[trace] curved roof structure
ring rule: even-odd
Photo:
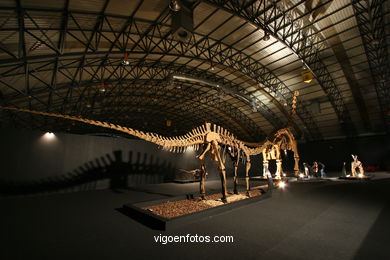
[[[291,120],[295,132],[301,139],[310,140],[383,134],[388,133],[390,124],[389,64],[389,2],[384,0],[287,0],[283,1],[271,0],[228,1],[214,0],[51,0],[0,0],[0,101],[2,105],[73,115],[120,124],[165,135],[181,134],[207,121],[221,125],[246,141],[258,141],[276,128],[284,126]],[[95,133],[103,130],[68,122],[7,111],[0,111],[1,125],[78,133]],[[290,118],[291,97],[296,89],[300,92],[296,116]],[[310,83],[304,83],[302,73],[313,77]]]

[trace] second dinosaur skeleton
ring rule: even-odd
[[[280,179],[282,171],[281,149],[285,151],[290,150],[294,152],[295,165],[294,169],[295,175],[298,175],[298,170],[299,157],[295,139],[289,127],[281,129],[271,134],[262,143],[249,143],[239,140],[235,136],[225,129],[215,124],[206,123],[181,136],[167,137],[158,134],[140,131],[135,129],[105,122],[66,115],[36,111],[19,108],[7,107],[0,107],[2,109],[24,112],[45,116],[60,118],[82,122],[88,124],[111,129],[125,133],[155,144],[171,152],[184,152],[190,147],[196,150],[200,150],[200,154],[196,157],[200,160],[200,193],[203,200],[206,194],[205,183],[206,172],[205,161],[206,154],[209,153],[212,160],[218,163],[222,185],[222,201],[226,202],[227,195],[226,172],[225,164],[227,151],[234,163],[234,193],[237,194],[238,175],[237,177],[239,161],[245,161],[246,187],[248,197],[249,195],[249,171],[251,167],[250,157],[256,155],[263,154],[264,176],[268,170],[268,161],[275,159],[277,164],[277,168],[275,177]]]

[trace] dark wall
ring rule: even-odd
[[[36,183],[47,188],[51,184],[55,183],[55,187],[83,185],[91,180],[96,182],[94,188],[103,188],[170,181],[180,175],[179,169],[191,170],[197,169],[199,163],[195,156],[195,152],[189,152],[182,154],[171,153],[160,149],[155,145],[141,140],[68,134],[56,134],[55,138],[49,140],[45,137],[43,132],[11,129],[0,129],[0,141],[1,145],[0,154],[0,185],[7,186],[9,182],[19,183],[23,182]],[[303,162],[319,161],[324,163],[328,171],[341,171],[342,163],[347,161],[347,166],[350,167],[351,153],[357,154],[365,166],[376,165],[382,170],[390,169],[390,136],[379,136],[355,139],[327,141],[299,144],[300,160],[301,169]],[[262,175],[262,156],[252,157],[251,176]],[[209,173],[208,178],[219,178],[217,165],[209,160],[205,163]],[[285,171],[292,171],[294,162],[292,152],[286,158],[283,154],[283,167]],[[228,176],[232,176],[232,163],[228,157],[226,164]],[[239,169],[239,176],[244,176],[245,168],[242,163]],[[270,168],[271,172],[275,171],[275,163],[271,161]]]
[[[333,140],[299,144],[299,150],[301,158],[301,163],[306,161],[310,163],[314,161],[319,161],[324,163],[328,170],[332,170],[341,171],[343,162],[347,162],[347,168],[349,167],[352,160],[351,154],[357,154],[360,160],[366,168],[368,165],[376,165],[380,167],[380,170],[390,170],[390,136],[376,136],[374,137],[365,137],[343,140]]]
[[[48,140],[43,132],[11,129],[0,129],[0,139],[1,147],[0,152],[1,166],[0,180],[13,181],[12,182],[46,180],[51,179],[59,182],[61,178],[67,180],[85,178],[80,176],[88,176],[93,179],[97,176],[108,176],[107,171],[110,171],[127,174],[126,180],[129,184],[158,183],[174,179],[179,169],[191,170],[198,168],[199,163],[195,156],[195,151],[181,154],[168,152],[160,149],[155,145],[141,140],[68,134],[56,134],[53,139]],[[209,178],[219,178],[217,165],[207,160],[206,164]],[[231,163],[228,159],[227,164],[229,173],[231,173]]]

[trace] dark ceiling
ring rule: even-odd
[[[185,0],[177,1],[181,8],[176,12],[171,0],[50,0],[0,0],[0,101],[2,105],[78,116],[110,122],[171,136],[183,133],[207,121],[223,126],[245,141],[259,141],[267,134],[291,121],[298,137],[303,140],[316,140],[385,134],[389,133],[390,119],[389,68],[389,1],[311,0],[259,1]],[[8,111],[0,111],[1,126],[79,133],[93,133],[107,131],[75,123]],[[300,91],[297,115],[290,119],[291,99],[295,89]],[[304,70],[314,75],[311,83],[304,83],[301,74]],[[167,127],[167,120],[173,123]]]

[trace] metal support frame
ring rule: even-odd
[[[291,10],[306,1],[303,0],[298,2],[288,10],[281,8],[277,1],[270,1],[264,0],[247,2],[243,1],[209,0],[201,0],[204,2],[233,14],[247,21],[272,36],[291,50],[307,67],[313,74],[327,95],[339,119],[342,128],[347,136],[352,136],[356,134],[356,130],[341,93],[326,67],[319,54],[322,42],[313,35],[309,37],[310,33],[310,27],[302,28],[298,18],[300,17],[293,17]]]
[[[387,133],[390,132],[390,82],[389,54],[387,48],[384,15],[384,10],[385,0],[354,0],[352,1],[356,19],[364,46],[371,73],[373,83],[375,87],[384,123]]]
[[[128,96],[130,90],[136,90],[151,99],[160,92],[172,92],[172,90],[168,90],[171,84],[170,79],[171,75],[178,72],[187,75],[191,75],[197,77],[201,76],[232,88],[236,88],[237,86],[211,73],[205,73],[204,71],[181,65],[174,65],[167,63],[157,63],[153,60],[144,62],[140,65],[137,59],[129,64],[129,66],[121,67],[120,71],[112,77],[106,79],[106,83],[109,87],[104,95],[105,100],[110,97],[110,102],[105,104],[106,110],[115,111],[110,108],[116,107],[123,102],[123,97]],[[266,134],[247,116],[237,108],[225,102],[217,95],[208,92],[197,92],[196,96],[188,92],[182,92],[181,97],[176,97],[166,104],[168,106],[182,99],[189,100],[199,104],[191,105],[193,109],[200,105],[206,105],[212,108],[216,108],[224,114],[227,121],[229,117],[238,122],[237,126],[241,124],[249,129],[251,133],[244,134],[252,139],[259,139]],[[52,103],[53,110],[74,114],[78,114],[85,110],[85,102],[95,102],[95,100],[103,98],[99,93],[98,85],[100,84],[98,79],[93,78],[78,83],[84,89],[93,90],[85,92],[82,98],[77,97],[69,98],[68,103],[70,107],[77,108],[76,110],[63,111],[59,108],[62,104],[61,99],[57,99],[57,103]],[[87,59],[83,69],[85,73],[91,75],[100,62],[95,59],[93,63]],[[6,98],[7,102],[17,105],[23,101],[24,97],[17,93]],[[59,73],[65,75],[66,71],[78,68],[77,62],[72,62],[67,66],[63,66],[59,68]],[[68,84],[57,85],[56,92],[61,95],[68,90]],[[33,91],[32,95],[39,96],[46,92],[46,86]],[[107,65],[114,67],[121,61],[119,59],[107,60]],[[131,74],[131,78],[122,77],[125,74]],[[36,104],[35,109],[43,110]],[[148,75],[147,80],[142,76]],[[141,85],[136,82],[143,82]],[[206,103],[201,100],[207,100]]]
[[[46,105],[45,109],[49,110],[52,103],[53,96],[57,96],[63,99],[61,112],[68,111],[69,102],[75,96],[79,97],[78,105],[88,89],[80,85],[85,73],[89,74],[91,80],[96,80],[100,75],[100,80],[108,81],[118,76],[121,68],[119,64],[112,70],[108,61],[112,56],[119,55],[125,51],[132,53],[142,53],[146,55],[138,61],[138,66],[142,64],[148,56],[158,54],[162,58],[170,55],[177,56],[169,66],[173,65],[176,60],[180,57],[188,58],[188,61],[196,59],[199,63],[199,67],[203,64],[211,62],[218,65],[218,69],[226,71],[231,75],[244,75],[248,85],[260,84],[259,90],[275,100],[280,109],[284,110],[282,103],[287,103],[293,92],[273,73],[259,62],[232,46],[224,44],[221,40],[212,39],[209,35],[194,34],[188,43],[176,42],[170,35],[170,27],[166,22],[169,18],[169,14],[164,10],[156,21],[149,21],[142,19],[134,19],[131,15],[127,17],[115,17],[116,19],[120,18],[126,21],[119,31],[110,25],[111,16],[104,13],[109,0],[107,0],[101,12],[97,14],[97,20],[90,37],[77,37],[74,32],[79,32],[83,35],[88,31],[78,20],[77,16],[83,12],[69,11],[66,7],[63,11],[44,9],[49,12],[61,12],[63,18],[61,28],[24,28],[23,31],[27,31],[36,38],[45,37],[43,32],[50,30],[61,30],[60,40],[52,55],[36,56],[24,56],[22,60],[27,63],[34,64],[34,68],[25,71],[30,75],[39,70],[33,59],[44,59],[49,65],[52,61],[49,57],[55,57],[57,65],[53,65],[54,74],[51,81],[44,84],[49,90],[50,94],[46,103],[39,97],[32,94],[30,99]],[[308,134],[313,139],[321,139],[321,134],[311,114],[303,105],[299,103],[297,113]],[[64,53],[63,46],[65,38],[74,38],[85,47],[85,51],[79,54],[75,53]],[[58,72],[69,79],[67,93],[57,91],[56,80]],[[68,61],[65,57],[82,54],[82,59],[77,59],[78,65],[76,71],[70,76],[65,67],[68,63],[75,65],[74,61]],[[95,65],[93,72],[86,70],[90,61],[89,56],[99,55],[105,53],[105,59],[101,59],[97,69]],[[259,102],[264,117],[272,124],[285,121],[275,115],[263,113],[269,108]],[[3,64],[12,63],[7,73],[2,73],[2,77],[15,74],[11,73],[12,66],[19,67],[18,61],[10,55],[10,59],[2,60]],[[132,75],[147,76],[151,71],[142,72],[138,67],[121,75],[121,77],[128,77]],[[99,51],[99,43],[103,39],[110,43],[109,51]],[[235,90],[254,97],[253,93],[247,93],[244,87],[234,83]],[[105,33],[114,33],[116,40],[111,40]],[[32,9],[20,9],[27,13]],[[108,73],[108,76],[103,77],[102,73]],[[139,36],[138,40],[132,39],[137,35]],[[33,15],[29,15],[29,19],[34,19]],[[73,112],[77,113],[77,105]],[[33,32],[38,31],[40,35]]]

